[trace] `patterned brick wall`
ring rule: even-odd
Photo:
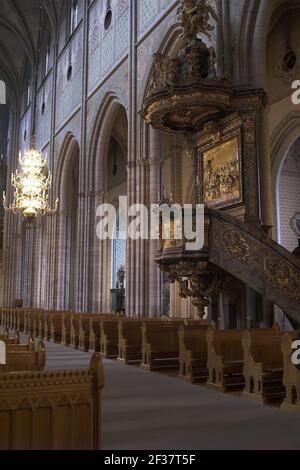
[[[52,71],[47,77],[43,85],[39,91],[37,98],[36,119],[36,135],[37,147],[40,149],[44,148],[49,141],[51,133],[51,117],[52,95]]]
[[[158,16],[162,14],[171,4],[176,2],[173,0],[138,0],[138,28],[139,36],[143,34],[158,18]]]
[[[107,29],[105,29],[105,20],[107,13],[106,2],[99,0],[91,7],[89,18],[89,50],[88,73],[88,88],[89,92],[93,91],[127,53],[129,41],[129,7],[128,0],[115,0],[111,1],[111,10],[112,14],[111,23]]]
[[[58,62],[57,80],[56,89],[56,129],[60,127],[65,122],[81,103],[82,87],[82,55],[83,39],[82,26],[73,37],[69,45],[62,54]],[[72,68],[71,74],[67,75],[71,66]]]

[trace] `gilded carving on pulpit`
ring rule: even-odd
[[[212,17],[217,22],[217,16],[214,10],[207,0],[180,0],[180,6],[178,10],[178,14],[181,25],[182,32],[181,37],[186,44],[197,38],[199,33],[206,35],[210,40],[211,36],[210,33],[214,30],[214,26],[212,26],[210,22]]]
[[[242,202],[242,182],[240,140],[239,134],[228,140],[224,141],[202,153],[203,196],[203,202],[208,206],[219,208],[235,205]]]
[[[184,245],[184,241],[182,238],[178,239],[175,235],[176,232],[181,230],[181,225],[180,221],[171,221],[164,227],[164,231],[165,239],[162,240],[162,249],[165,250],[183,247]],[[179,227],[176,226],[179,225]]]

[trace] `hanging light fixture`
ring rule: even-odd
[[[38,76],[39,50],[38,50],[36,68],[35,86],[33,102],[33,121],[32,144],[32,148],[24,153],[23,155],[19,154],[19,163],[21,171],[16,170],[11,177],[11,184],[14,190],[13,202],[8,206],[5,191],[3,194],[3,204],[5,211],[17,214],[21,214],[23,221],[27,223],[33,223],[40,214],[41,216],[54,214],[58,208],[58,198],[53,208],[49,207],[48,192],[52,184],[52,176],[48,169],[46,160],[40,152],[36,150],[35,139],[36,111],[36,95]],[[40,21],[38,47],[40,46],[41,33],[42,15],[43,7],[41,1],[40,8]]]
[[[16,174],[12,174],[11,183],[14,189],[14,196],[12,204],[7,205],[6,195],[3,192],[3,201],[4,209],[8,212],[12,212],[15,214],[21,213],[23,221],[30,223],[34,222],[40,214],[42,216],[52,214],[56,212],[58,207],[58,200],[56,200],[53,210],[49,205],[48,200],[48,192],[52,183],[52,175],[48,172],[46,160],[43,157],[34,147],[32,149],[19,156],[19,162],[21,169],[20,173],[17,169]]]

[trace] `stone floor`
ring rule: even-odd
[[[264,406],[253,401],[207,389],[202,386],[192,385],[169,375],[148,372],[137,367],[127,366],[120,362],[104,360],[105,378],[105,387],[103,397],[103,448],[107,450],[174,450],[245,449],[300,449],[300,414],[286,413],[274,407]],[[46,343],[47,369],[79,368],[88,366],[91,355],[57,345]]]

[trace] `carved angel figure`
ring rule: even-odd
[[[154,56],[153,69],[150,82],[149,89],[150,93],[154,93],[155,92],[163,85],[163,81],[165,72],[165,64],[162,55],[163,54],[157,53]]]
[[[186,44],[197,38],[198,34],[203,34],[210,39],[211,37],[210,33],[215,29],[210,23],[210,19],[211,17],[217,21],[217,16],[214,10],[210,4],[209,6],[208,0],[180,0],[180,6],[178,10],[178,16],[181,23],[182,31],[181,37]]]

